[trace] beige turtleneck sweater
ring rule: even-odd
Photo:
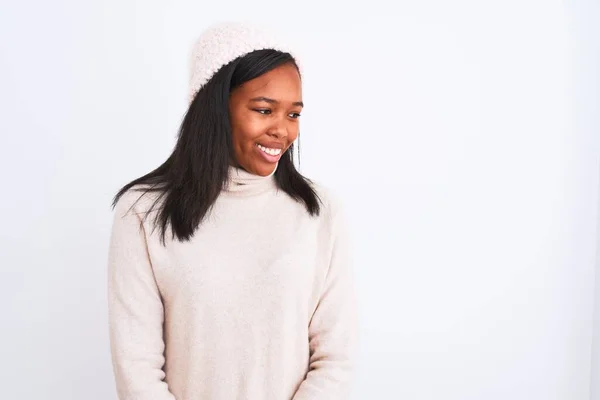
[[[207,218],[199,227],[191,241],[183,243],[168,239],[165,247],[160,242],[158,229],[152,231],[153,210],[140,228],[141,217],[151,202],[149,194],[133,205],[142,193],[130,191],[119,200],[115,212],[110,243],[108,270],[109,322],[112,357],[119,400],[324,400],[347,399],[350,387],[357,342],[357,308],[348,237],[340,207],[322,187],[315,186],[324,204],[320,216],[310,217],[304,206],[277,189],[273,176],[261,177],[231,166],[229,186],[221,194]]]

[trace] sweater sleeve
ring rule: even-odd
[[[335,400],[348,399],[352,386],[351,382],[354,375],[354,364],[358,335],[358,319],[357,302],[352,263],[350,239],[345,218],[339,208],[333,220],[333,242],[331,258],[324,285],[316,308],[309,324],[309,345],[310,355],[308,372],[304,380],[299,387],[292,400]]]
[[[116,206],[109,247],[108,274],[108,304],[111,354],[118,396],[119,400],[175,400],[164,380],[165,374],[162,368],[164,364],[163,319],[163,306],[148,254],[146,239],[140,216],[134,211],[133,204],[141,193],[127,192],[119,200]]]

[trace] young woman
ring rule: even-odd
[[[357,310],[347,232],[339,205],[324,188],[302,176],[293,165],[293,145],[299,134],[299,118],[303,108],[300,69],[291,49],[266,32],[245,24],[227,23],[208,28],[194,45],[189,108],[183,120],[175,147],[169,158],[155,170],[125,185],[114,198],[115,214],[110,242],[108,283],[111,350],[119,398],[123,400],[285,400],[328,400],[348,398],[357,344]]]

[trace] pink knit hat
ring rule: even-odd
[[[188,101],[192,101],[197,93],[220,68],[237,58],[256,50],[267,49],[272,49],[290,53],[294,58],[300,70],[300,66],[297,56],[297,51],[293,49],[290,43],[280,34],[249,23],[235,22],[223,22],[207,28],[196,40],[191,53],[190,62],[190,77]]]

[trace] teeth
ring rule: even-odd
[[[269,148],[263,146],[259,144],[257,144],[257,148],[258,147],[264,152],[270,155],[275,156],[279,155],[280,154],[282,150],[281,149],[277,149]]]

